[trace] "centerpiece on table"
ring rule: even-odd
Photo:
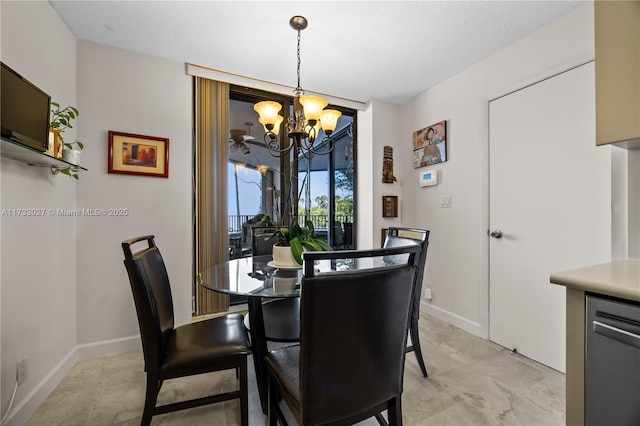
[[[332,251],[333,247],[329,246],[325,239],[316,237],[313,223],[309,220],[302,228],[295,219],[289,227],[281,227],[267,239],[278,237],[278,242],[274,244],[273,251],[273,256],[276,266],[281,267],[298,267],[303,264],[302,254],[304,250],[313,251]]]

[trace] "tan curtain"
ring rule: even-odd
[[[198,77],[195,77],[195,124],[195,206],[196,274],[211,266],[228,260],[227,185],[227,148],[229,97],[229,84]],[[226,311],[229,306],[229,297],[206,289],[198,285],[196,292],[196,315]]]

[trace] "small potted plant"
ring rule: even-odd
[[[75,165],[79,165],[81,158],[81,151],[84,147],[83,143],[77,140],[75,142],[65,143],[62,135],[66,129],[73,128],[72,121],[78,117],[79,113],[77,108],[70,106],[61,109],[59,102],[51,102],[52,107],[51,112],[50,131],[53,136],[50,140],[53,139],[53,148],[52,153],[55,158],[62,158],[62,160]],[[71,177],[77,180],[79,178],[75,168],[70,167],[59,169],[59,172]]]
[[[84,146],[82,142],[77,141],[69,143],[64,142],[63,134],[66,129],[73,128],[72,121],[78,117],[79,113],[77,108],[70,106],[61,108],[59,103],[51,101],[52,108],[51,113],[50,128],[54,135],[54,146],[53,155],[57,158],[62,157],[64,161],[78,165],[80,162],[80,153]]]
[[[278,237],[278,241],[274,246],[273,254],[276,265],[291,266],[302,265],[302,254],[304,250],[313,251],[333,251],[332,247],[328,245],[325,239],[315,237],[315,231],[312,221],[307,221],[305,226],[301,227],[295,219],[289,227],[281,227],[268,239]],[[291,261],[292,256],[295,263]]]

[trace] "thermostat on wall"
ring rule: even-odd
[[[436,170],[431,170],[427,171],[424,171],[419,173],[419,180],[420,186],[424,187],[425,186],[430,186],[437,185],[438,181],[438,171]]]

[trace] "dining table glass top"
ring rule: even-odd
[[[300,283],[302,279],[303,271],[302,266],[298,268],[279,268],[274,265],[272,254],[234,259],[208,268],[198,274],[198,284],[213,291],[240,296],[273,298],[300,297]],[[374,260],[370,259],[364,259],[324,260],[316,262],[313,269],[317,272],[327,271],[364,269],[382,266],[386,263],[381,259]]]
[[[273,266],[271,255],[256,256],[233,259],[207,269],[198,274],[199,284],[209,289],[222,293],[245,296],[270,297],[299,297],[299,285],[302,275],[302,268],[290,269],[280,269]]]

